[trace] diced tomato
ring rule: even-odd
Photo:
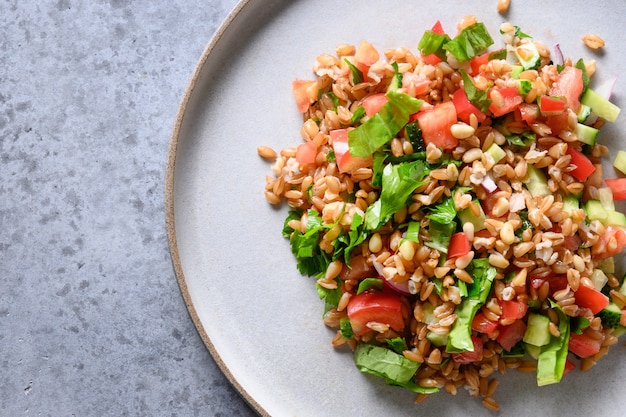
[[[406,93],[414,97],[428,93],[430,89],[431,80],[425,76],[416,74],[412,72],[405,72],[402,78],[402,86]]]
[[[586,358],[594,355],[600,351],[602,340],[597,340],[592,338],[588,336],[584,333],[580,334],[576,334],[572,332],[569,340],[568,349],[577,356],[581,358]]]
[[[485,316],[482,312],[478,312],[474,317],[471,326],[472,330],[481,333],[489,335],[495,331],[499,327],[499,323],[488,319]]]
[[[316,81],[302,80],[297,79],[292,82],[292,88],[294,96],[299,112],[304,113],[306,112],[311,104],[317,100],[318,90],[317,83]]]
[[[503,97],[502,105],[496,104],[496,102],[492,102],[489,107],[489,111],[496,117],[512,112],[523,102],[523,99],[519,93],[517,87],[507,87],[503,88],[492,88],[489,92],[489,97],[492,101],[495,94],[499,94]]]
[[[563,375],[564,376],[568,374],[576,368],[576,365],[568,358],[566,361],[564,370]]]
[[[546,279],[549,285],[549,289],[550,293],[553,293],[564,289],[568,286],[567,276],[563,274],[556,274],[554,275],[549,275]]]
[[[474,352],[466,352],[454,353],[451,355],[453,360],[458,363],[463,364],[469,364],[481,360],[483,355],[483,343],[481,338],[476,336],[470,336],[474,346]]]
[[[307,165],[312,163],[316,160],[318,148],[314,141],[308,141],[297,146],[296,152],[296,158],[297,162],[301,165]]]
[[[349,173],[353,172],[357,169],[371,166],[372,162],[372,157],[355,157],[350,154],[348,140],[348,133],[347,129],[338,129],[330,131],[331,139],[337,165],[340,172]]]
[[[500,302],[502,313],[501,319],[520,319],[524,317],[528,309],[528,305],[525,303],[512,300],[504,300]]]
[[[388,99],[384,93],[378,93],[365,97],[362,101],[362,105],[365,110],[367,116],[370,117],[377,113],[388,101]]]
[[[611,189],[613,196],[613,200],[622,200],[626,199],[626,178],[614,178],[612,179],[605,179],[606,185]]]
[[[442,62],[442,59],[437,56],[437,55],[433,53],[433,54],[422,56],[422,60],[423,60],[425,64],[430,65],[436,65],[441,62]]]
[[[560,73],[556,82],[552,85],[549,94],[555,96],[560,96],[565,97],[567,106],[572,109],[575,113],[578,112],[580,105],[580,98],[583,88],[582,70],[571,66],[566,66]]]
[[[466,123],[470,124],[470,115],[474,114],[479,122],[482,123],[486,119],[486,115],[480,111],[477,107],[470,102],[463,88],[459,88],[454,92],[453,97],[453,101],[457,114],[458,118]]]
[[[518,108],[520,113],[521,119],[529,125],[535,123],[540,113],[539,111],[539,107],[535,104],[522,103]]]
[[[457,122],[457,116],[455,106],[450,100],[436,105],[431,109],[417,113],[417,118],[419,126],[422,131],[422,136],[426,144],[432,143],[438,147],[447,150],[455,148],[458,144],[458,139],[453,136],[450,130],[451,126]]]
[[[566,107],[566,103],[564,98],[554,96],[542,95],[539,99],[539,109],[542,114],[547,116],[560,114],[564,112]]]
[[[445,32],[441,23],[439,20],[437,20],[431,29],[432,32],[440,35],[444,35],[445,33]]]
[[[470,60],[471,73],[472,75],[476,75],[480,73],[480,68],[482,65],[486,65],[488,63],[489,59],[490,52],[486,52],[482,54],[477,56],[476,56]]]
[[[549,115],[545,117],[545,123],[550,127],[552,135],[558,135],[565,130],[569,129],[569,116],[567,112],[563,112],[558,114]]]
[[[592,248],[592,255],[597,258],[601,259],[613,256],[623,251],[626,247],[626,231],[624,228],[617,226],[607,226],[604,232],[600,237],[597,243]],[[614,240],[616,245],[611,242]],[[610,241],[612,245],[608,245]]]
[[[379,53],[372,44],[366,41],[362,41],[357,48],[355,54],[354,58],[357,62],[367,66],[371,66],[379,60]]]
[[[527,327],[525,323],[521,320],[516,320],[511,324],[507,326],[502,326],[500,329],[499,334],[496,340],[506,351],[510,351],[518,342],[522,340]]]
[[[403,329],[405,325],[402,312],[402,302],[400,296],[394,293],[371,293],[365,292],[360,294],[352,296],[348,302],[347,311],[348,317],[353,330],[356,335],[362,335],[366,333],[370,330],[367,326],[368,323],[375,322],[388,325],[394,330],[399,331]]]
[[[451,236],[448,248],[448,259],[450,259],[466,255],[470,250],[470,245],[469,240],[465,232],[457,232]]]
[[[578,289],[574,294],[577,306],[585,308],[589,308],[593,314],[596,314],[609,305],[609,298],[600,292],[593,288],[588,287],[584,285],[580,285]]]
[[[571,146],[568,146],[566,153],[571,156],[571,164],[577,167],[569,173],[573,176],[580,181],[585,181],[596,169],[591,161],[582,152],[578,151]]]

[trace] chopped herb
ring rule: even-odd
[[[444,197],[440,203],[434,206],[431,210],[431,214],[426,215],[427,219],[433,220],[440,223],[448,223],[453,222],[457,214],[455,205],[453,197]]]
[[[363,74],[361,70],[359,69],[351,62],[346,58],[344,58],[344,61],[348,66],[350,70],[352,77],[352,81],[354,85],[361,84],[364,80]]]
[[[465,28],[453,39],[443,45],[443,48],[453,55],[459,62],[465,62],[476,56],[485,50],[494,43],[486,27],[483,23],[480,22]]]
[[[342,317],[340,320],[340,330],[343,337],[348,339],[353,337],[354,335],[349,319],[346,317]]]
[[[384,284],[382,279],[380,278],[366,278],[362,280],[359,283],[357,290],[357,295],[362,293],[373,288],[380,290],[382,289]]]
[[[423,139],[421,130],[419,127],[417,120],[406,124],[404,129],[405,135],[407,139],[411,144],[413,149],[413,153],[424,152],[426,151],[426,146]]]
[[[353,125],[357,124],[365,115],[366,113],[365,109],[363,106],[359,106],[354,112],[351,119],[350,123]]]
[[[406,342],[404,338],[398,337],[395,338],[386,340],[387,344],[397,353],[402,355],[403,351],[408,350],[408,347]]]
[[[582,58],[576,62],[575,67],[576,68],[580,69],[582,72],[583,89],[581,94],[584,94],[588,87],[590,80],[590,78],[587,72],[586,67]]]
[[[508,143],[512,145],[516,145],[522,147],[527,147],[531,145],[536,139],[536,133],[529,131],[518,134],[505,135],[505,137]]]
[[[464,90],[467,96],[468,100],[478,108],[481,112],[485,112],[490,107],[491,101],[488,97],[488,91],[476,88],[471,78],[464,69],[460,70],[463,80]]]

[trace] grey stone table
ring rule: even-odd
[[[0,2],[0,416],[93,416],[154,415],[253,416],[253,412],[231,387],[204,347],[187,313],[172,270],[164,225],[163,182],[167,149],[177,107],[192,70],[213,32],[237,2],[233,0],[93,0],[18,1],[4,0]]]

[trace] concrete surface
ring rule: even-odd
[[[163,213],[163,180],[168,142],[179,102],[192,70],[212,34],[237,1],[233,0],[186,1],[159,0],[29,1],[3,0],[0,9],[0,416],[69,416],[250,416],[254,415],[225,379],[199,338],[185,308],[170,263]]]

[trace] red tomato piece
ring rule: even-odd
[[[507,87],[503,88],[492,88],[489,92],[489,97],[492,101],[489,107],[489,111],[496,117],[512,112],[524,101],[518,91],[517,87]],[[499,94],[502,98],[501,103],[499,99],[493,100]]]
[[[576,368],[576,365],[568,358],[566,361],[563,376],[565,376]]]
[[[486,65],[488,63],[489,59],[490,52],[486,52],[482,54],[477,56],[476,56],[470,60],[471,73],[472,75],[476,75],[480,73],[480,69],[482,65]]]
[[[474,114],[479,122],[482,123],[486,119],[486,115],[479,110],[475,105],[470,102],[463,88],[459,88],[454,92],[453,97],[453,101],[457,114],[458,118],[466,123],[470,124],[470,115]]]
[[[458,139],[453,136],[450,130],[451,126],[457,122],[457,115],[455,105],[450,101],[435,105],[432,109],[417,113],[417,118],[419,126],[422,131],[423,138],[426,144],[432,143],[436,146],[445,150],[449,150],[455,148],[458,144]]]
[[[441,23],[439,20],[437,20],[431,29],[432,32],[440,35],[444,35],[445,33],[445,32]]]
[[[560,275],[552,275],[548,276],[546,280],[549,284],[550,288],[550,293],[553,293],[564,289],[568,286],[567,276],[562,274],[558,274]]]
[[[567,106],[572,109],[575,113],[579,110],[580,104],[580,98],[583,88],[582,70],[571,66],[566,66],[560,73],[557,80],[550,88],[550,95],[557,96],[561,96],[565,98]]]
[[[518,108],[520,113],[521,119],[529,125],[535,123],[539,115],[540,115],[539,108],[536,104],[532,104],[522,103]]]
[[[553,135],[558,135],[563,131],[569,129],[569,116],[567,112],[561,112],[563,113],[549,115],[545,117],[545,122],[550,128]]]
[[[593,288],[588,287],[584,285],[580,285],[578,289],[574,294],[577,306],[585,308],[589,308],[593,314],[596,314],[609,305],[609,298],[600,292]]]
[[[481,338],[476,336],[470,336],[474,346],[474,352],[466,352],[454,353],[451,355],[453,360],[458,363],[463,364],[469,364],[481,360],[483,355],[483,343]]]
[[[435,54],[429,54],[431,55],[422,56],[422,60],[425,61],[423,62],[429,65],[436,65],[441,62],[442,62],[442,59],[440,58]]]
[[[314,141],[308,141],[297,146],[296,152],[296,158],[297,162],[301,165],[307,165],[312,163],[316,160],[318,148]]]
[[[478,312],[474,317],[471,326],[472,330],[489,335],[493,333],[499,326],[499,323],[488,319],[485,316],[482,312]]]
[[[357,169],[371,166],[372,162],[372,157],[355,157],[350,154],[348,140],[348,133],[347,129],[338,129],[330,131],[330,135],[337,165],[340,172],[353,172]]]
[[[451,236],[448,248],[448,259],[450,259],[466,255],[470,250],[470,245],[469,240],[465,232],[457,232]]]
[[[501,319],[520,319],[524,317],[528,309],[528,305],[522,302],[511,300],[504,300],[499,304],[501,304],[502,314]]]
[[[388,99],[384,93],[378,93],[365,97],[362,101],[362,105],[365,110],[367,116],[370,117],[377,113],[388,101]]]
[[[317,100],[318,90],[316,81],[302,80],[297,79],[292,82],[292,89],[294,96],[299,112],[304,113],[306,112],[311,104]]]
[[[521,320],[516,320],[511,324],[507,326],[501,326],[499,334],[496,340],[506,351],[510,351],[518,342],[522,340],[527,327],[525,323]]]
[[[566,105],[565,99],[561,97],[542,95],[539,99],[539,106],[540,112],[544,115],[555,115],[563,113],[565,111]]]
[[[349,301],[347,308],[348,317],[353,330],[356,335],[362,335],[366,333],[370,330],[367,326],[368,323],[375,322],[388,325],[394,330],[399,331],[403,329],[405,324],[402,312],[402,302],[400,296],[394,293],[371,293],[365,292],[360,294],[352,296]]]
[[[431,80],[423,75],[418,75],[412,72],[406,72],[402,78],[402,87],[406,93],[414,97],[428,93],[430,89]]]
[[[570,336],[568,348],[570,352],[581,358],[586,358],[594,355],[599,352],[601,347],[602,341],[594,339],[590,337],[583,333],[579,334],[571,333]]]
[[[626,247],[626,231],[624,228],[617,226],[607,226],[604,232],[600,237],[597,243],[592,248],[592,255],[600,259],[613,256],[623,251]],[[611,240],[615,240],[616,246],[608,245]]]
[[[606,185],[611,189],[613,196],[613,200],[622,200],[626,199],[626,178],[614,178],[612,179],[605,179]]]
[[[569,173],[573,176],[580,181],[585,181],[596,169],[595,167],[589,159],[589,158],[579,151],[570,146],[569,145],[566,152],[571,156],[571,164],[577,167]]]

